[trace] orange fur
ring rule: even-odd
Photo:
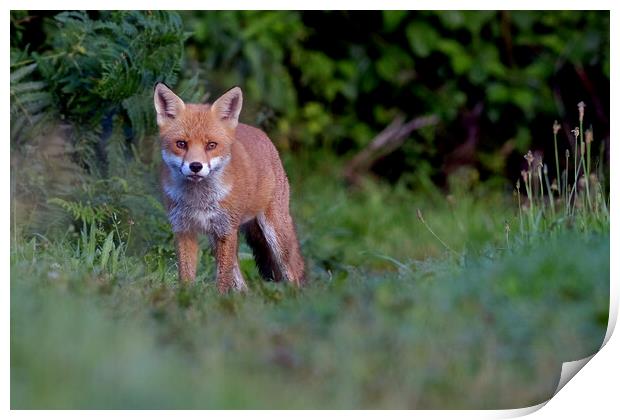
[[[304,265],[289,208],[289,184],[276,148],[263,131],[237,122],[242,103],[242,94],[240,88],[233,88],[212,104],[186,104],[162,83],[155,87],[155,104],[164,160],[162,171],[162,183],[167,209],[177,243],[177,251],[180,280],[192,281],[195,277],[198,247],[196,240],[198,233],[208,235],[217,263],[217,287],[223,293],[233,289],[242,289],[246,287],[239,268],[237,253],[239,231],[244,232],[256,258],[261,276],[279,281],[285,279],[300,286],[304,278]]]

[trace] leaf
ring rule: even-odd
[[[437,46],[437,41],[439,40],[439,36],[435,29],[425,22],[416,21],[408,25],[406,29],[406,35],[413,52],[420,57],[427,57]]]
[[[449,29],[454,30],[462,27],[465,21],[465,12],[452,10],[447,10],[443,11],[436,12],[444,25]]]
[[[472,67],[473,60],[469,53],[459,42],[449,39],[443,39],[437,41],[437,49],[447,55],[450,59],[453,71],[458,75],[466,73]]]
[[[100,263],[100,269],[103,270],[105,269],[112,250],[114,246],[113,237],[113,232],[110,232],[106,238],[104,242],[103,246],[101,250]]]
[[[11,126],[10,134],[13,141],[25,137],[26,134],[31,133],[44,121],[48,113],[50,115],[51,95],[42,89],[48,87],[45,82],[37,80],[32,80],[34,70],[37,68],[37,63],[23,66],[11,72],[10,79],[10,98],[11,104],[10,108]]]
[[[91,226],[90,232],[87,237],[87,243],[83,244],[86,246],[84,248],[86,256],[86,262],[89,267],[93,266],[95,260],[96,250],[96,227],[94,223]]]
[[[20,68],[13,72],[11,72],[10,79],[10,83],[13,84],[18,82],[21,80],[25,77],[29,75],[36,69],[37,65],[38,64],[34,63],[29,65]]]
[[[385,30],[389,32],[396,30],[399,25],[408,15],[408,11],[396,10],[385,10],[381,13],[383,13],[383,18]]]

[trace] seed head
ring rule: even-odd
[[[555,120],[553,126],[553,131],[554,135],[557,135],[561,127],[557,120]]]
[[[505,221],[505,232],[508,233],[510,232],[510,227],[508,221]]]
[[[579,112],[579,121],[582,122],[583,122],[583,120],[585,112],[585,103],[582,101],[577,104],[577,105]]]
[[[424,223],[424,218],[423,218],[421,210],[418,208],[416,211],[417,217],[420,221]]]
[[[574,127],[576,128],[571,131],[572,132],[576,139],[578,139],[580,134],[580,131],[578,127]]]
[[[528,163],[528,167],[529,165],[531,167],[533,160],[534,162],[534,157],[530,149],[527,153],[524,157]]]
[[[548,173],[547,165],[545,163],[543,166],[543,171],[544,175],[547,175]]]
[[[554,179],[551,185],[551,190],[554,191],[558,191],[558,188],[557,181],[558,180]]]
[[[593,142],[593,133],[591,129],[587,129],[585,133],[585,141],[588,145],[589,144]]]
[[[528,171],[522,170],[521,173],[521,175],[525,183],[527,183],[528,175]]]
[[[520,179],[517,179],[516,186],[517,191],[520,191]]]
[[[565,155],[567,159],[570,157],[570,153],[568,149],[565,150]]]
[[[580,144],[580,149],[581,155],[584,155],[585,153],[585,144],[586,143],[582,142]]]

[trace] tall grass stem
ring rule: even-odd
[[[545,212],[544,197],[544,192],[542,176],[542,167],[539,163],[538,165],[537,172],[539,180],[540,188],[540,198],[541,210],[544,214]]]
[[[435,233],[426,222],[424,218],[420,209],[417,209],[416,213],[418,218],[430,233],[448,250],[455,254],[456,256],[460,255],[450,247],[436,234]]]
[[[556,177],[558,185],[558,194],[561,198],[562,194],[562,185],[560,175],[559,159],[557,143],[557,133],[560,127],[557,123],[557,120],[553,127],[554,139],[554,150],[555,154],[556,172]]]
[[[555,218],[555,206],[553,193],[550,185],[548,176],[547,167],[545,164],[544,167],[543,171],[547,188],[548,192],[548,196],[551,209],[553,217]]]

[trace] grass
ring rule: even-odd
[[[134,226],[116,218],[111,225],[86,225],[80,233],[70,229],[54,235],[27,235],[27,225],[16,224],[11,252],[11,408],[32,408],[517,408],[548,400],[558,383],[561,362],[585,357],[599,348],[606,330],[609,293],[609,224],[585,218],[577,223],[553,224],[544,207],[545,196],[516,209],[507,195],[484,185],[462,186],[447,197],[436,191],[415,194],[402,185],[388,186],[370,180],[353,192],[338,182],[336,162],[325,156],[315,165],[286,160],[293,191],[293,207],[311,282],[304,290],[260,281],[247,247],[241,245],[241,265],[251,290],[245,295],[218,296],[213,283],[213,260],[206,252],[201,256],[198,282],[187,289],[179,286],[162,215],[135,218]],[[161,223],[161,233],[149,223]],[[418,208],[425,223],[417,219]]]

